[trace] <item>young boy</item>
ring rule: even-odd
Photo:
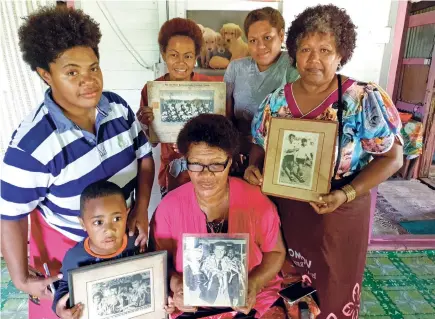
[[[89,236],[83,241],[78,243],[72,248],[68,250],[63,260],[61,271],[64,277],[59,282],[59,286],[56,290],[53,303],[53,309],[60,318],[78,318],[81,316],[76,314],[77,310],[80,314],[83,308],[80,304],[70,309],[67,308],[67,303],[58,302],[68,294],[68,271],[80,267],[100,262],[134,255],[139,253],[139,247],[135,245],[135,237],[130,237],[126,235],[126,226],[128,211],[124,195],[121,188],[115,184],[107,181],[100,181],[89,185],[84,190],[81,195],[80,202],[80,223]]]
[[[78,304],[68,310],[68,304],[64,298],[68,300],[68,271],[80,267],[105,261],[131,256],[140,253],[140,247],[135,245],[136,236],[131,237],[126,235],[126,229],[127,217],[129,210],[126,205],[126,201],[121,188],[115,184],[107,181],[98,181],[87,186],[83,191],[80,198],[80,223],[89,236],[83,241],[78,243],[72,248],[68,250],[63,260],[61,271],[63,277],[59,282],[59,286],[56,290],[52,307],[55,313],[62,319],[80,318],[84,305]],[[168,299],[169,306],[165,306],[166,313],[172,313],[175,309],[172,298]],[[117,287],[113,287],[114,293],[117,296]],[[116,305],[111,304],[112,307]]]

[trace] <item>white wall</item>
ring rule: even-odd
[[[343,69],[341,73],[355,78],[362,81],[372,81],[385,86],[387,82],[389,66],[389,58],[384,59],[384,53],[391,52],[390,38],[391,28],[394,24],[395,18],[395,11],[392,12],[392,17],[390,20],[390,14],[391,0],[367,0],[363,1],[337,0],[308,0],[300,1],[284,0],[283,7],[283,15],[285,19],[287,28],[296,15],[302,12],[305,8],[319,4],[327,4],[331,3],[346,10],[357,27],[357,46],[351,60]],[[397,12],[397,6],[393,7]]]

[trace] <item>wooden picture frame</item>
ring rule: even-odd
[[[149,128],[149,141],[152,143],[176,143],[179,132],[187,121],[191,118],[200,114],[209,113],[226,115],[226,84],[222,82],[177,81],[147,81],[148,105],[153,109],[154,119]]]
[[[267,145],[264,168],[264,176],[262,190],[265,194],[308,202],[319,202],[320,195],[329,193],[331,180],[333,174],[338,126],[337,122],[287,118],[271,118],[267,141]]]
[[[77,268],[68,273],[70,300],[70,306],[81,303],[85,306],[81,319],[102,319],[123,318],[128,319],[132,318],[149,319],[166,319],[167,315],[163,307],[167,304],[167,251],[161,251],[117,259]]]

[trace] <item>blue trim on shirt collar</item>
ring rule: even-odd
[[[59,133],[62,133],[72,129],[76,128],[76,125],[68,118],[64,114],[62,110],[56,102],[52,98],[52,93],[50,88],[46,90],[44,100],[44,104],[47,108]],[[96,107],[98,112],[103,116],[101,117],[105,117],[109,114],[111,107],[109,101],[103,93],[98,104]]]

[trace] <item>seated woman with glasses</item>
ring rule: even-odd
[[[201,318],[215,314],[228,312],[236,318],[285,318],[284,311],[277,299],[282,279],[278,274],[284,262],[285,252],[280,231],[280,221],[274,204],[256,187],[252,186],[240,179],[229,177],[232,159],[239,149],[238,131],[229,119],[223,116],[211,114],[202,114],[188,121],[178,136],[177,146],[180,152],[187,160],[187,167],[191,181],[168,193],[158,206],[151,222],[150,247],[156,250],[167,250],[169,258],[169,276],[171,293],[178,312],[172,314],[173,318]],[[182,243],[183,233],[197,234],[202,233],[225,233],[229,234],[244,233],[249,234],[247,304],[242,308],[200,308],[183,306],[183,250]]]

